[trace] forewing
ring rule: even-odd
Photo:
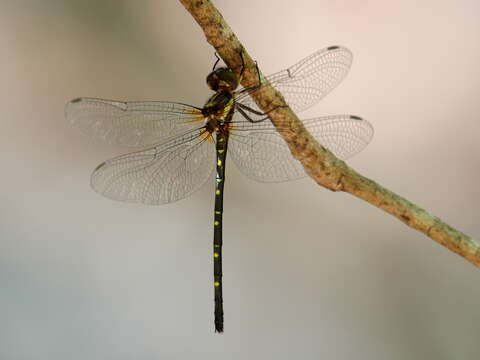
[[[347,48],[339,46],[333,46],[319,50],[287,69],[273,74],[266,78],[270,84],[261,86],[272,86],[282,93],[286,101],[293,110],[298,112],[307,109],[319,101],[338,85],[347,74],[351,65],[353,57],[352,53]],[[241,103],[257,111],[262,112],[245,89],[240,89],[236,101]],[[248,113],[255,121],[262,117],[252,113]]]
[[[202,186],[211,174],[215,161],[215,148],[210,135],[204,130],[197,130],[185,135],[148,149],[123,155],[104,162],[96,168],[91,177],[91,185],[94,190],[108,198],[121,201],[142,203],[152,205],[157,205],[169,203],[185,198]]]
[[[108,143],[123,146],[135,147],[150,146],[200,126],[203,117],[200,109],[189,105],[171,102],[127,102],[90,98],[77,98],[67,103],[65,109],[65,116],[72,124],[87,134]]]
[[[266,121],[259,123],[251,123],[246,121],[235,123],[231,132],[230,153],[233,160],[241,171],[247,176],[255,180],[263,182],[280,182],[298,179],[306,176],[303,167],[299,161],[294,159],[286,143],[270,121]],[[319,143],[327,148],[341,159],[346,159],[361,151],[370,141],[373,135],[373,128],[368,121],[352,115],[333,115],[304,120],[302,122],[310,133]]]

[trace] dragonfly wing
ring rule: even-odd
[[[294,159],[286,143],[269,120],[259,123],[250,123],[246,121],[235,123],[231,132],[231,138],[230,153],[233,160],[242,172],[247,176],[255,180],[263,182],[280,182],[298,179],[306,176],[303,167],[299,161]],[[339,158],[346,159],[361,151],[370,141],[373,135],[373,128],[368,121],[352,115],[333,115],[308,119],[302,121],[306,128],[317,141],[335,154]]]
[[[298,179],[304,177],[305,173],[300,162],[293,158],[287,145],[281,136],[274,131],[267,130],[248,134],[237,134],[232,132],[229,145],[231,157],[242,173],[251,179],[262,182],[280,182]]]
[[[65,109],[65,116],[71,123],[87,134],[111,144],[134,147],[150,146],[199,126],[203,118],[201,110],[189,105],[171,102],[124,102],[91,98],[77,98],[67,103]]]
[[[363,150],[370,142],[373,136],[374,132],[373,126],[366,120],[357,116],[351,115],[330,115],[306,120],[302,121],[307,129],[318,142],[332,152],[339,158],[345,160],[353,156]]]
[[[142,203],[152,205],[157,205],[169,203],[185,198],[201,187],[212,173],[215,160],[215,149],[209,133],[204,130],[197,130],[148,149],[119,156],[103,163],[96,168],[91,177],[91,185],[94,190],[108,198],[121,201]]]
[[[344,47],[338,46],[332,46],[320,50],[312,54],[289,68],[266,77],[270,85],[274,87],[281,92],[289,106],[295,111],[301,111],[306,109],[317,103],[339,84],[347,74],[350,68],[353,57],[351,51]],[[238,91],[237,101],[257,111],[262,112],[258,107],[247,91],[243,88]],[[248,112],[255,121],[262,117]]]

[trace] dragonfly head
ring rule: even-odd
[[[232,91],[236,89],[238,85],[238,79],[234,72],[231,69],[224,67],[215,70],[210,73],[207,77],[207,84],[213,91],[217,91],[221,89],[224,89]]]

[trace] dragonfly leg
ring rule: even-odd
[[[238,102],[236,103],[237,109],[249,122],[254,123],[262,122],[268,118],[268,114],[273,111],[279,108],[286,107],[288,106],[286,106],[280,105],[276,106],[272,109],[266,112],[261,112],[241,103]],[[250,117],[246,112],[247,111],[256,115],[260,115],[261,116],[266,115],[265,117],[258,119],[255,120]]]
[[[255,61],[257,76],[258,76],[258,80],[257,84],[254,85],[243,89],[236,93],[237,95],[242,94],[249,91],[253,91],[261,87],[262,85],[260,74],[258,66],[258,63]],[[243,55],[241,55],[242,57],[242,69],[240,73],[239,80],[240,83],[245,69],[245,67],[243,57]]]
[[[213,69],[212,67],[212,72],[216,70],[215,69],[217,65],[220,60],[220,58],[217,53],[216,51],[215,53],[214,53],[217,60],[216,61],[214,64]]]
[[[260,72],[259,70],[257,61],[255,61],[255,65],[258,78],[258,83],[250,87],[246,88],[238,93],[242,93],[249,90],[254,90],[260,88],[262,83],[261,84]],[[240,50],[240,55],[242,63],[240,73],[238,78],[240,83],[243,77],[245,71],[246,65],[245,67],[245,62],[243,54],[243,50]]]
[[[243,54],[243,50],[240,50],[239,53],[240,53],[241,61],[241,69],[238,78],[238,82],[240,83],[243,77],[245,69],[245,62]]]
[[[259,119],[255,120],[250,117],[241,107],[238,107],[237,109],[242,116],[248,121],[252,123],[258,123],[263,121],[269,117],[267,115],[266,117]]]

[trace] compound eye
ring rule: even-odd
[[[213,91],[217,91],[219,87],[219,79],[216,73],[212,72],[207,76],[207,80],[206,80],[208,85]]]
[[[236,76],[233,72],[233,71],[229,69],[225,69],[220,75],[221,81],[222,79],[223,86],[232,90],[236,89],[238,85],[238,80]]]

